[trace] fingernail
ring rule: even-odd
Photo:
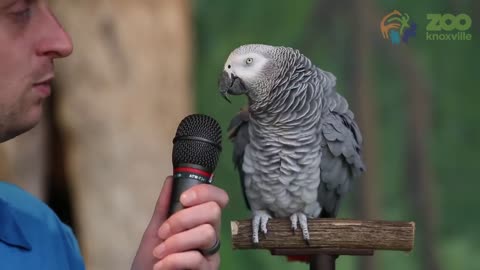
[[[170,232],[170,225],[167,223],[165,223],[159,228],[158,233],[158,237],[162,240],[168,239],[167,238]]]
[[[185,192],[181,195],[180,200],[183,205],[188,205],[195,200],[196,196],[196,193],[193,191],[189,191]]]
[[[161,259],[163,256],[163,254],[165,250],[165,245],[166,244],[162,243],[154,249],[154,256],[158,258],[159,259]]]

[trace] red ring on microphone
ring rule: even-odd
[[[174,173],[181,173],[183,172],[196,174],[209,178],[214,174],[208,172],[193,168],[187,167],[177,167],[179,168],[174,168]]]

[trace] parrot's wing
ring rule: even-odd
[[[229,139],[233,142],[233,162],[235,166],[239,173],[241,184],[242,190],[247,208],[250,209],[250,206],[245,192],[244,173],[242,168],[243,162],[244,153],[246,146],[250,143],[248,128],[249,114],[248,109],[244,108],[231,120],[228,130]]]
[[[359,129],[353,118],[353,113],[347,109],[344,113],[332,111],[323,116],[322,132],[322,149],[321,172],[321,182],[319,186],[319,190],[318,199],[322,208],[321,217],[336,217],[340,201],[342,197],[348,190],[352,180],[360,175],[365,169],[361,156],[361,151],[362,137]]]

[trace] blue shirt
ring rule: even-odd
[[[7,270],[31,269],[50,270],[85,270],[84,264],[77,241],[69,227],[61,222],[55,213],[45,204],[28,193],[13,185],[2,182],[0,182],[0,270]]]

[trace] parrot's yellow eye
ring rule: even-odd
[[[246,64],[251,64],[253,62],[253,58],[247,58],[246,60]]]

